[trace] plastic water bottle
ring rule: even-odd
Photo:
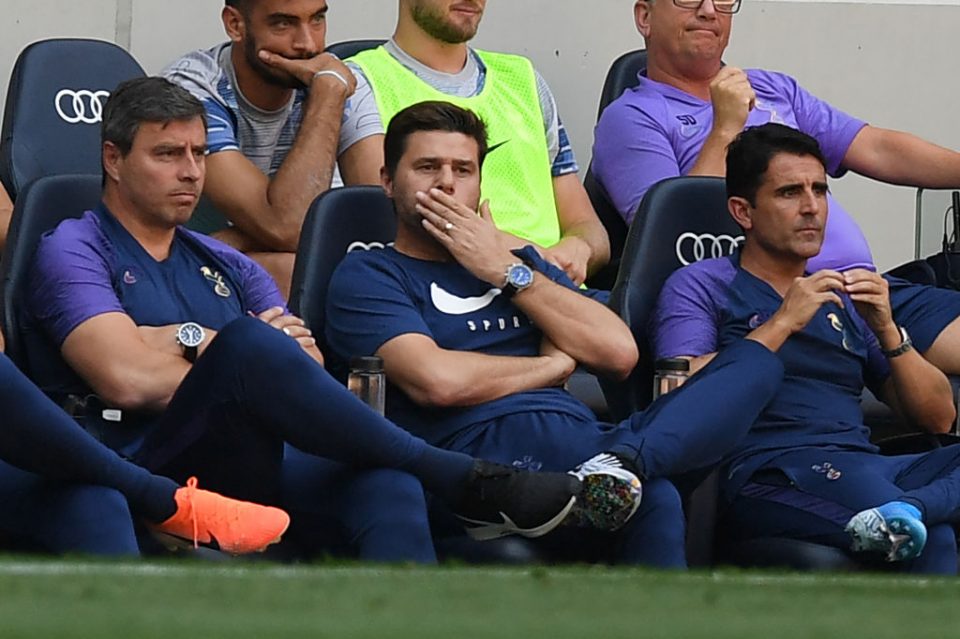
[[[681,358],[664,358],[656,361],[653,388],[653,399],[655,400],[661,396],[681,386],[688,379],[690,365],[689,360]]]
[[[348,378],[348,389],[380,415],[384,415],[385,401],[385,390],[386,382],[383,367],[383,359],[376,356],[359,356],[350,359],[350,370]]]

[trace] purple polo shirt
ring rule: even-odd
[[[605,109],[595,131],[592,171],[622,216],[630,223],[643,196],[653,184],[665,179],[687,174],[694,165],[713,124],[713,105],[674,87],[640,76],[638,86],[628,90]],[[814,137],[819,143],[826,158],[828,174],[839,178],[845,171],[841,164],[853,139],[866,123],[850,116],[805,91],[793,78],[781,73],[752,69],[745,71],[757,96],[756,108],[748,115],[747,128],[773,122],[794,127]],[[826,235],[820,254],[808,262],[811,271],[827,268],[842,270],[858,267],[874,268],[872,255],[862,231],[850,215],[830,196]]]

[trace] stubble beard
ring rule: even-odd
[[[444,19],[443,14],[421,7],[414,7],[411,15],[418,26],[431,36],[442,42],[449,44],[461,44],[469,41],[476,35],[478,24],[465,27],[459,27],[451,22]]]
[[[271,67],[262,61],[257,54],[260,48],[254,39],[248,38],[243,45],[244,57],[251,69],[265,82],[270,85],[286,89],[301,89],[305,88],[304,84],[295,77],[283,71]]]

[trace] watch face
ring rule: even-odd
[[[524,264],[517,264],[510,267],[507,279],[508,283],[518,289],[523,289],[530,285],[533,280],[533,273],[532,269]]]
[[[203,342],[205,335],[202,327],[194,322],[189,322],[182,325],[178,328],[177,337],[179,342],[186,347],[197,347]]]

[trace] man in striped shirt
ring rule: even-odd
[[[215,236],[252,257],[274,277],[284,296],[288,295],[294,259],[303,220],[310,203],[322,192],[341,183],[335,164],[342,117],[356,83],[350,71],[335,57],[325,52],[327,0],[225,0],[222,17],[229,41],[209,49],[191,52],[171,64],[162,74],[188,90],[204,104],[208,121],[208,145],[206,198],[232,225]]]

